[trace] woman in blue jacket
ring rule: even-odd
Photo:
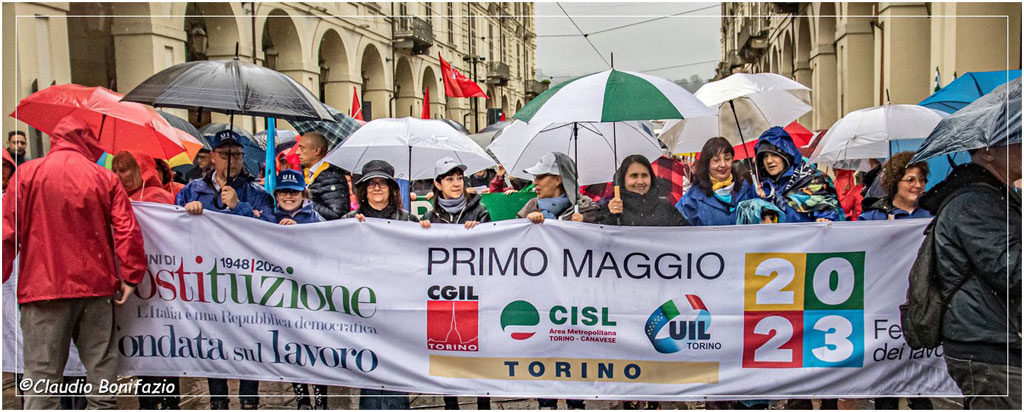
[[[693,183],[690,188],[677,203],[676,207],[687,221],[694,226],[731,225],[736,224],[736,207],[742,201],[757,197],[756,192],[751,182],[734,171],[734,148],[724,137],[714,137],[706,142],[694,166]]]
[[[785,213],[785,222],[790,223],[821,221],[844,221],[845,216],[832,181],[812,164],[806,162],[798,150],[789,134],[783,128],[775,126],[764,132],[760,137],[755,147],[757,169],[761,184],[757,189],[759,196],[773,204]]]
[[[312,202],[305,197],[306,182],[301,172],[294,170],[283,170],[278,174],[274,192],[276,202],[275,211],[276,222],[282,225],[289,225],[322,222],[326,220],[314,210]]]

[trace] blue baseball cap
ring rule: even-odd
[[[280,172],[276,177],[275,191],[280,190],[287,190],[304,191],[306,187],[305,179],[301,172],[289,169]]]
[[[227,144],[231,144],[239,146],[242,146],[242,136],[232,130],[223,130],[218,132],[211,138],[209,143],[212,148],[216,148]]]

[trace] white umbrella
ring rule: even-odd
[[[928,136],[941,120],[949,115],[944,112],[918,105],[896,104],[858,110],[848,114],[834,124],[826,133],[810,157],[811,162],[822,163],[833,163],[841,161],[889,157],[890,141],[902,139],[922,139]]]
[[[355,173],[359,173],[363,165],[370,160],[384,160],[392,164],[396,170],[396,178],[410,180],[432,179],[436,161],[444,157],[450,157],[467,166],[467,175],[495,165],[494,161],[483,149],[467,136],[443,122],[405,117],[399,119],[385,118],[371,121],[354,132],[340,145],[327,154],[324,161]]]
[[[812,109],[810,102],[810,89],[795,81],[774,73],[742,74],[738,73],[718,81],[708,83],[701,87],[694,95],[718,115],[717,123],[708,120],[676,122],[667,126],[661,136],[666,143],[672,142],[671,149],[676,152],[698,151],[709,138],[717,136],[725,137],[733,145],[745,144],[747,140],[756,138],[766,130],[774,126],[784,127]],[[691,126],[697,130],[683,131]]]
[[[616,170],[623,159],[629,155],[640,154],[649,160],[656,159],[664,153],[650,128],[637,121],[598,123],[561,123],[539,124],[517,121],[504,129],[497,139],[488,147],[511,176],[527,179],[534,178],[522,170],[534,165],[543,155],[552,152],[561,152],[573,157],[577,164],[579,186],[612,181]],[[576,127],[577,139],[572,137]],[[613,136],[617,136],[617,151],[616,146]]]

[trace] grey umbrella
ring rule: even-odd
[[[324,105],[308,90],[290,77],[268,68],[241,61],[236,58],[228,60],[211,60],[190,62],[172,66],[150,77],[124,96],[122,100],[142,103],[154,106],[204,110],[229,114],[279,118],[291,120],[333,120]]]
[[[172,126],[189,134],[194,137],[200,142],[202,143],[205,149],[211,149],[210,145],[202,134],[191,123],[186,120],[172,114],[158,110],[157,112]]]
[[[1021,78],[1017,78],[999,87],[941,121],[921,145],[911,162],[914,162],[962,151],[1021,143],[1021,107],[1022,101]]]

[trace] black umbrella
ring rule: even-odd
[[[191,123],[186,120],[172,114],[160,110],[156,111],[172,126],[189,134],[202,143],[205,149],[211,149],[210,145],[203,135]]]
[[[449,119],[441,118],[443,119],[434,119],[443,122],[449,125],[458,131],[463,134],[469,135],[470,134],[467,128],[463,125],[453,120]]]
[[[213,111],[233,115],[244,115],[280,118],[291,120],[334,120],[321,102],[303,86],[289,77],[274,70],[235,59],[196,61],[172,66],[150,77],[124,96],[122,100],[142,103],[154,106]]]

